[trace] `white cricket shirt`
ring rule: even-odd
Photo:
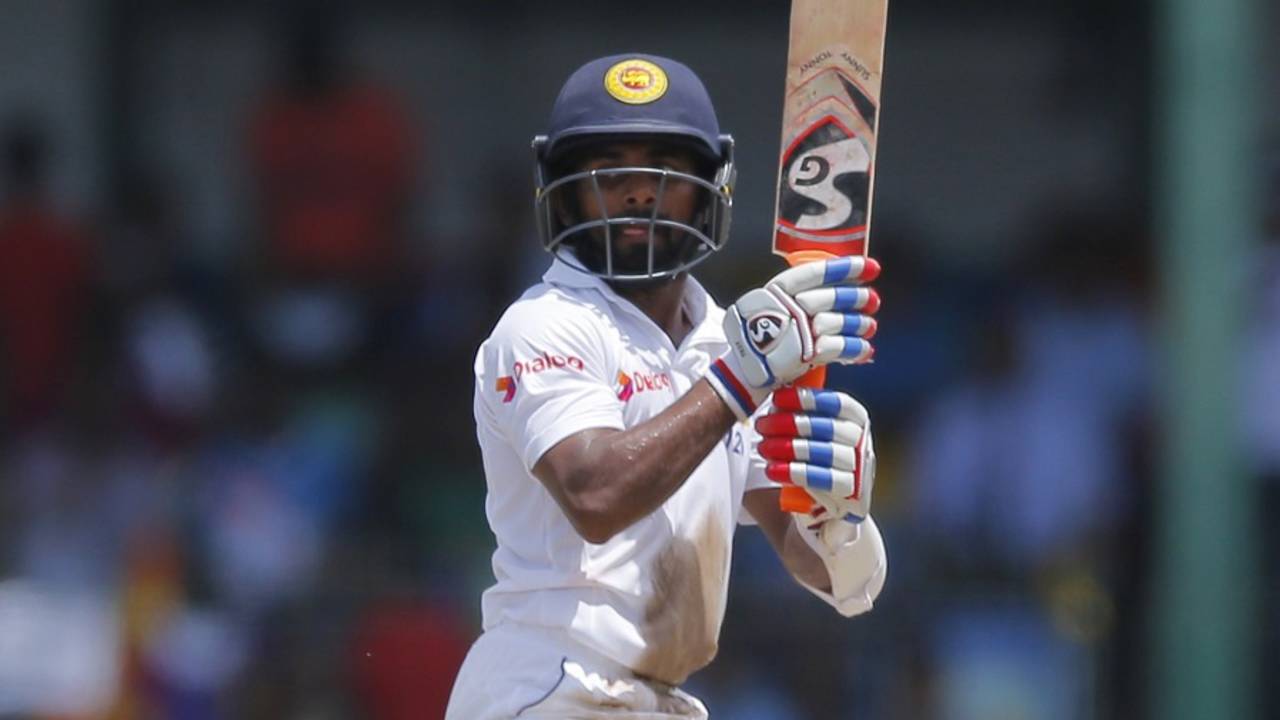
[[[725,605],[732,540],[745,490],[776,486],[764,476],[762,460],[751,450],[757,437],[749,425],[738,423],[659,510],[597,546],[582,539],[531,469],[546,451],[572,434],[591,428],[629,429],[658,414],[691,388],[727,347],[721,325],[724,313],[695,280],[689,278],[683,305],[695,326],[679,347],[641,311],[601,281],[556,261],[542,279],[507,310],[477,354],[474,408],[488,491],[485,510],[498,544],[492,562],[497,583],[483,594],[482,607],[485,630],[506,622],[564,629],[574,640],[645,676],[675,685],[713,658]]]

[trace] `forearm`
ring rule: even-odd
[[[735,416],[705,381],[698,381],[692,389],[664,411],[647,421],[627,430],[590,433],[581,439],[581,447],[572,448],[574,461],[570,467],[555,468],[553,457],[546,468],[541,461],[534,471],[548,486],[560,488],[558,500],[585,539],[600,543],[654,511],[679,488],[732,426]],[[557,482],[548,483],[544,475],[557,476]]]
[[[800,536],[798,529],[790,514],[781,510],[778,499],[779,490],[762,490],[749,491],[744,498],[744,505],[773,547],[788,572],[799,581],[824,591],[829,591],[831,584],[829,573],[821,558]]]
[[[795,522],[789,521],[787,527],[781,557],[784,565],[797,580],[821,591],[830,592],[832,587],[830,574],[822,559],[803,539]]]

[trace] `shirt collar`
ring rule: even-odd
[[[704,287],[690,274],[686,282],[684,295],[682,302],[694,326],[682,344],[688,346],[724,343],[721,327],[723,312],[716,304]],[[619,295],[599,277],[575,269],[556,258],[543,276],[544,282],[561,288],[588,289],[598,291],[607,302],[639,318],[653,326],[659,333],[665,336],[652,320],[631,302]]]

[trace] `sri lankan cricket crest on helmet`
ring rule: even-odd
[[[613,98],[628,104],[645,104],[655,101],[663,96],[667,90],[668,80],[666,73],[656,64],[640,58],[631,58],[612,65],[605,73],[604,83],[607,91]]]

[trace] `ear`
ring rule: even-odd
[[[572,212],[569,206],[572,204],[576,206],[576,202],[571,203],[566,196],[566,192],[557,192],[548,200],[550,201],[551,209],[555,216],[561,227],[568,227],[572,222]]]
[[[562,228],[584,221],[583,199],[581,195],[584,183],[580,180],[557,187],[548,199],[551,211]]]

